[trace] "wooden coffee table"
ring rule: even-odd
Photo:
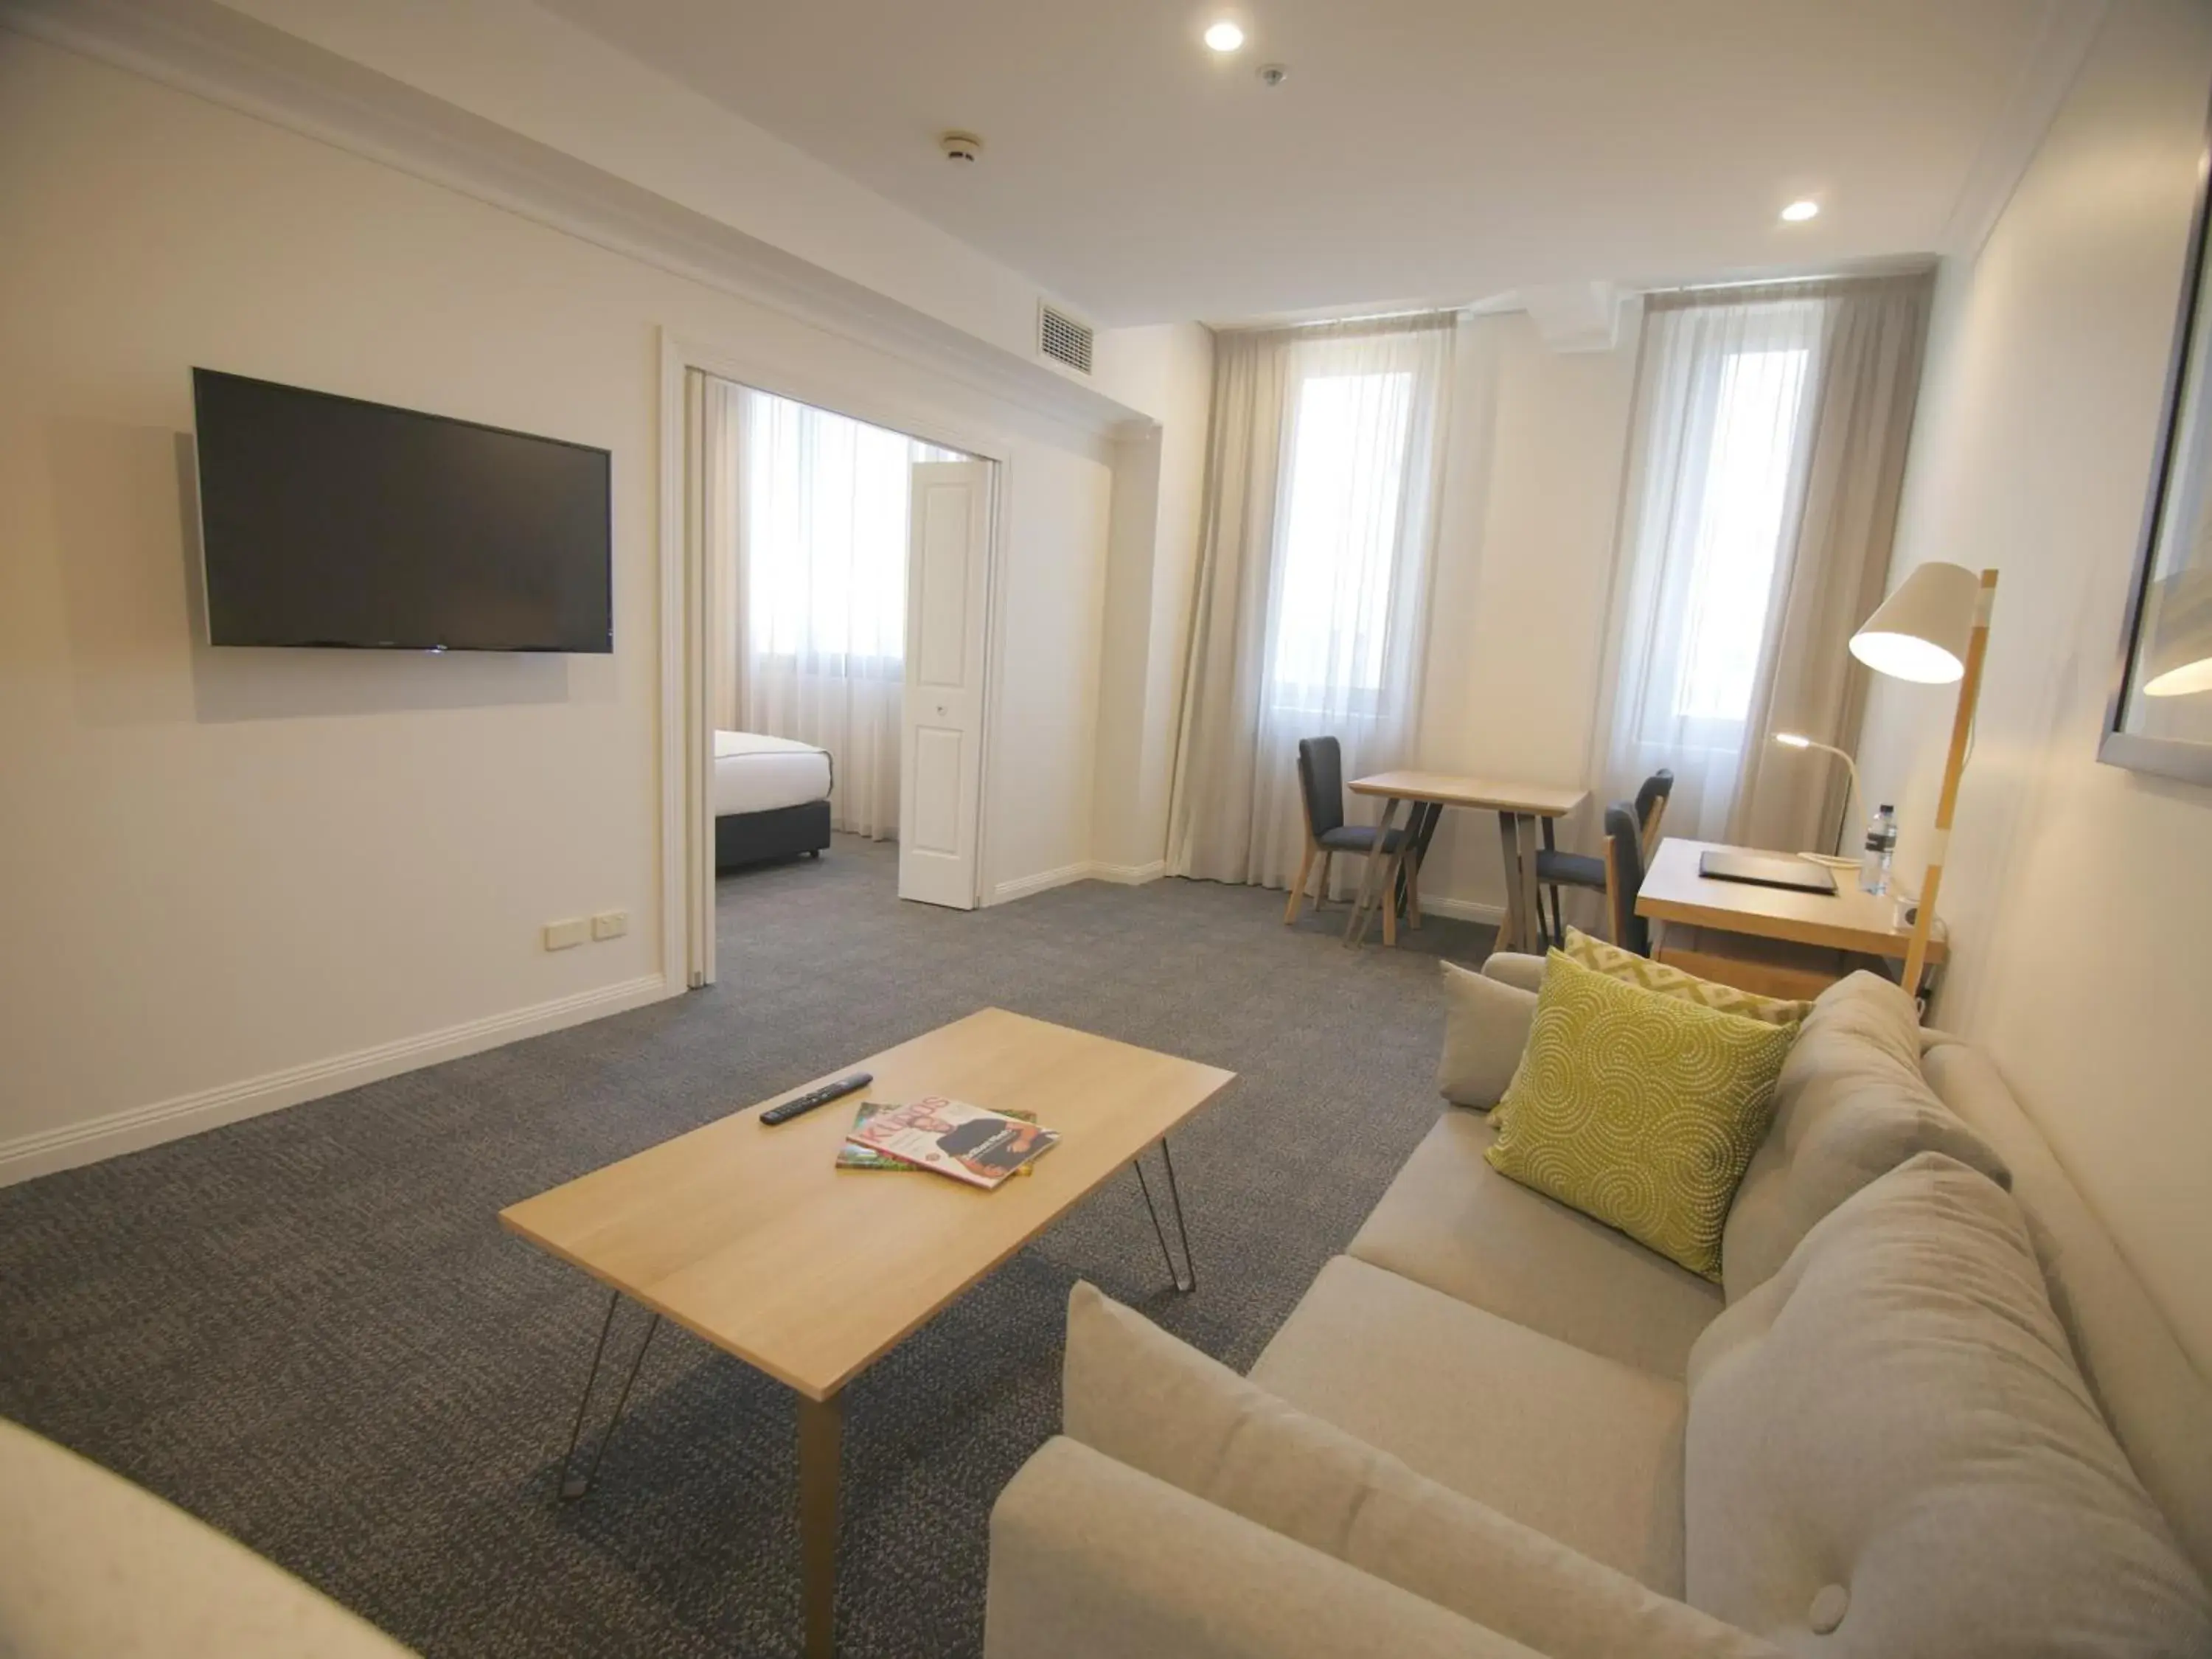
[[[1134,1165],[1176,1289],[1194,1289],[1194,1270],[1164,1137],[1234,1079],[1227,1071],[991,1008],[865,1059],[501,1211],[502,1225],[611,1287],[559,1483],[564,1500],[586,1492],[659,1319],[665,1318],[789,1386],[799,1396],[799,1503],[807,1654],[831,1655],[842,1389],[860,1373],[1123,1167]],[[1030,1111],[1062,1139],[1033,1169],[990,1192],[927,1174],[836,1169],[833,1162],[861,1098],[901,1101],[927,1094]],[[653,1313],[590,1468],[579,1478],[570,1470],[617,1303],[626,1296]],[[857,1069],[875,1074],[868,1090],[774,1128],[757,1122],[757,1110]],[[1158,1140],[1185,1265],[1178,1269],[1138,1156]]]

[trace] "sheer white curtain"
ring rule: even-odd
[[[1660,295],[1646,317],[1608,662],[1609,706],[1601,709],[1594,768],[1604,801],[1627,799],[1652,771],[1670,767],[1677,775],[1665,826],[1674,836],[1791,848],[1826,846],[1841,798],[1822,756],[1773,749],[1771,732],[1793,729],[1826,743],[1850,743],[1864,686],[1845,649],[1850,634],[1882,592],[1924,337],[1929,282],[1918,276]]]
[[[1176,874],[1280,886],[1294,879],[1304,841],[1294,759],[1299,738],[1333,734],[1342,743],[1347,777],[1404,762],[1417,728],[1441,448],[1453,337],[1450,317],[1432,315],[1302,329],[1224,333],[1218,338],[1203,548],[1170,813],[1169,870]]]
[[[708,465],[734,482],[734,504],[728,514],[735,675],[732,715],[739,729],[815,744],[832,755],[834,826],[876,839],[896,838],[898,829],[900,725],[902,706],[911,464],[963,457],[897,433],[750,388],[709,380],[706,428]]]

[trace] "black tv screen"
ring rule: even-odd
[[[198,368],[193,370],[199,501],[210,638],[213,645],[599,653],[611,651],[611,455],[605,450]]]

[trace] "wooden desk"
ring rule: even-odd
[[[576,1421],[580,1434],[617,1298],[626,1296],[788,1386],[799,1395],[799,1499],[807,1655],[831,1654],[842,1389],[858,1374],[1158,1140],[1178,1230],[1182,1219],[1164,1137],[1234,1079],[1227,1071],[991,1008],[867,1058],[501,1211],[502,1225],[607,1285],[612,1292]],[[1033,1112],[1063,1139],[1024,1176],[988,1192],[933,1175],[837,1169],[833,1161],[862,1097],[900,1102],[928,1094]],[[756,1121],[757,1110],[859,1068],[875,1074],[867,1091],[773,1128]],[[568,1480],[577,1435],[560,1472],[563,1497],[581,1496],[591,1479]],[[1154,1223],[1180,1290],[1185,1284],[1154,1210]]]
[[[1854,870],[1835,870],[1838,890],[1833,894],[1813,893],[1706,878],[1699,871],[1700,854],[1722,844],[1669,837],[1662,841],[1646,872],[1636,902],[1636,913],[1656,923],[1717,931],[1723,934],[1898,961],[1906,957],[1911,930],[1897,921],[1899,906],[1895,892],[1877,896],[1860,890]],[[1662,951],[1655,944],[1655,955],[1695,970],[1722,958],[1689,948],[1669,946]],[[1948,957],[1947,939],[1939,917],[1932,933],[1927,957],[1933,966]],[[1803,995],[1808,986],[1799,982],[1779,994]],[[1783,982],[1769,975],[1761,976],[1767,986]],[[1779,971],[1790,974],[1814,971],[1785,967]]]
[[[1514,949],[1537,941],[1536,827],[1540,820],[1560,818],[1578,810],[1588,798],[1586,790],[1413,770],[1397,770],[1355,779],[1348,787],[1354,793],[1383,799],[1380,831],[1385,836],[1401,803],[1412,805],[1399,854],[1390,860],[1382,889],[1385,944],[1395,945],[1396,881],[1401,866],[1410,871],[1409,893],[1416,895],[1419,861],[1444,806],[1492,811],[1498,815],[1507,890],[1507,918],[1493,948]],[[1368,899],[1381,859],[1369,859],[1346,930],[1347,941],[1356,944],[1364,936]],[[1418,924],[1418,899],[1409,908],[1409,919]]]

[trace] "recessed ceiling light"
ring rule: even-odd
[[[1245,38],[1243,30],[1233,21],[1223,21],[1213,24],[1206,30],[1203,36],[1204,43],[1213,51],[1223,53],[1234,52],[1243,45]]]
[[[1781,210],[1780,218],[1786,222],[1802,222],[1816,217],[1820,210],[1820,204],[1812,199],[1801,199],[1791,203]]]

